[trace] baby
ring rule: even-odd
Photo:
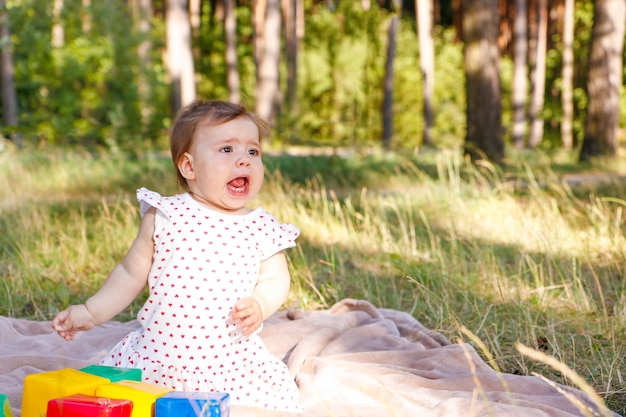
[[[290,275],[283,250],[294,246],[300,231],[295,226],[280,223],[261,208],[251,209],[246,207],[261,190],[264,174],[260,139],[270,130],[265,122],[242,106],[227,102],[198,100],[179,111],[173,125],[171,135],[171,152],[180,185],[186,192],[166,197],[144,188],[137,191],[142,219],[137,236],[123,260],[113,269],[100,289],[83,304],[71,306],[57,314],[51,325],[65,340],[73,340],[77,332],[88,330],[111,319],[127,307],[148,286],[150,295],[136,317],[142,327],[124,337],[100,363],[104,365],[142,369],[144,381],[181,390],[230,393],[231,403],[274,410],[301,412],[298,389],[285,364],[267,350],[258,333],[264,320],[277,311],[286,299],[290,285]]]

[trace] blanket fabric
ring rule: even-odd
[[[469,344],[452,343],[439,333],[429,330],[408,314],[394,310],[377,308],[367,301],[346,299],[327,310],[279,312],[267,320],[261,335],[271,352],[286,362],[299,387],[304,411],[303,417],[339,417],[494,416],[553,417],[588,416],[618,416],[602,406],[593,404],[583,392],[535,377],[498,373],[486,364]],[[79,368],[98,362],[116,342],[139,325],[135,322],[110,322],[88,332],[81,333],[73,342],[66,342],[55,333],[48,322],[0,317],[0,393],[7,394],[15,417],[20,415],[24,376],[32,373],[67,368]],[[230,414],[234,417],[282,417],[290,414],[233,406]]]

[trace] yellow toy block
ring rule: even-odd
[[[113,399],[125,399],[133,402],[133,409],[130,417],[154,417],[154,407],[156,399],[172,391],[173,389],[138,381],[123,380],[117,382],[100,385],[96,390],[95,396],[105,397]]]
[[[111,383],[108,379],[98,376],[79,371],[75,369],[66,368],[58,370],[31,374],[27,375],[24,379],[24,387],[21,410],[21,417],[45,417],[49,400],[65,396],[77,394],[94,395],[97,387],[103,384]]]

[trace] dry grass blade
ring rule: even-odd
[[[585,416],[591,416],[613,417],[616,415],[608,409],[602,399],[590,385],[579,375],[565,364],[559,361],[553,357],[517,342],[516,348],[521,354],[550,366],[554,369],[561,373],[585,393],[586,393],[597,408],[598,413],[579,401],[570,397],[570,399]],[[554,386],[557,385],[545,378],[542,379]]]

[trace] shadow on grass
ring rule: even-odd
[[[481,258],[473,257],[473,248],[479,247],[494,254],[496,264],[511,265],[499,280],[513,279],[528,282],[530,287],[536,278],[531,271],[519,272],[519,247],[474,239],[463,242],[460,248],[443,239],[440,242],[441,259],[411,259],[397,254],[363,250],[359,251],[341,244],[325,245],[307,240],[306,233],[301,236],[300,245],[305,254],[290,255],[298,285],[307,287],[313,298],[317,294],[323,298],[327,306],[346,298],[365,299],[380,307],[409,312],[427,327],[445,335],[453,341],[463,340],[472,344],[461,332],[461,326],[469,329],[488,346],[488,354],[475,345],[477,351],[489,364],[491,355],[501,372],[519,375],[529,375],[535,372],[561,384],[572,385],[563,375],[541,363],[537,363],[522,356],[515,349],[516,343],[520,342],[548,354],[569,365],[600,393],[609,388],[610,392],[603,395],[608,407],[622,415],[626,412],[626,392],[620,388],[619,376],[626,373],[625,349],[626,329],[620,327],[619,318],[614,316],[603,317],[600,298],[589,275],[583,284],[588,287],[594,298],[590,311],[585,316],[580,316],[580,309],[555,306],[543,302],[540,291],[524,299],[509,295],[499,299],[493,288],[499,286],[495,281],[492,288],[485,288],[477,278],[481,273]],[[615,276],[614,268],[594,265],[595,272],[604,283],[605,296],[612,297],[625,294],[624,281]],[[536,264],[549,263],[565,270],[572,265],[572,259],[565,257],[552,257],[542,253],[526,253]],[[447,235],[445,230],[418,228],[416,234]],[[562,276],[562,281],[547,291],[564,291],[558,286],[571,284],[566,276]],[[455,256],[466,258],[456,266]],[[310,277],[299,276],[299,271],[305,271]],[[614,322],[611,326],[599,322]],[[606,387],[607,380],[611,381],[611,387]],[[609,303],[617,300],[604,300]]]

